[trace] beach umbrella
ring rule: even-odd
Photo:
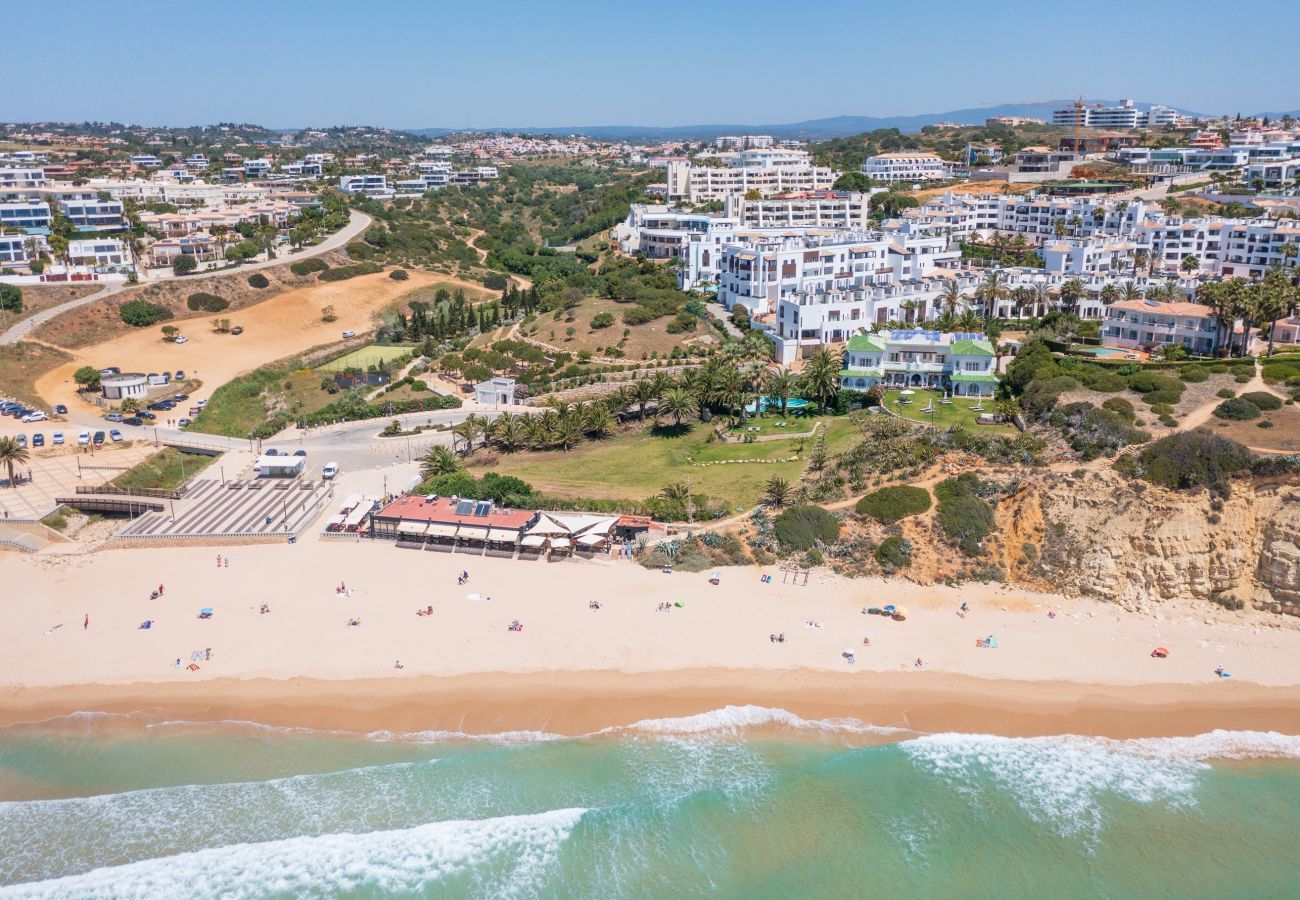
[[[890,613],[894,612],[896,608],[894,604],[890,604],[883,607],[885,611]]]
[[[480,602],[484,599],[482,595],[478,593],[471,593],[466,595],[466,599],[472,601],[476,602]]]
[[[213,615],[213,608],[203,608],[199,611],[201,615]]]
[[[899,392],[901,396],[911,396],[915,394],[914,390],[909,389],[905,389]]]

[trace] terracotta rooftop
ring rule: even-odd
[[[1140,300],[1114,302],[1110,308],[1162,315],[1208,317],[1214,316],[1213,309],[1205,305],[1189,302],[1164,302]]]
[[[374,515],[379,518],[446,524],[481,525],[509,529],[519,529],[530,523],[537,513],[530,510],[502,509],[487,501],[458,500],[446,497],[429,500],[421,495],[409,494],[392,501]],[[473,514],[486,503],[487,514],[478,515]],[[467,513],[462,506],[467,503],[471,505]]]

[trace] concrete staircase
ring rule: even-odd
[[[0,524],[0,545],[13,548],[25,552],[37,552],[52,543],[49,539],[37,533],[15,526]]]

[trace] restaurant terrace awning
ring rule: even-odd
[[[424,535],[428,529],[429,524],[425,522],[402,521],[397,524],[397,533],[411,536]]]
[[[551,546],[554,548],[566,548],[571,546],[572,541],[566,537],[556,537],[551,539]]]
[[[607,536],[602,533],[600,534],[585,534],[578,536],[576,540],[580,545],[587,546],[592,546],[607,541]]]
[[[519,531],[511,529],[490,528],[487,537],[488,542],[507,543],[517,543],[519,540]]]
[[[448,538],[452,538],[456,536],[458,526],[454,525],[435,523],[430,523],[427,534],[430,536]]]
[[[466,540],[485,541],[488,535],[489,530],[486,526],[468,525],[462,524],[459,528],[457,535],[458,539]]]
[[[540,547],[544,545],[546,541],[545,537],[541,535],[525,535],[520,541],[520,545],[526,547]]]

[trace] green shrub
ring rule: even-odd
[[[1161,416],[1170,416],[1174,413],[1174,407],[1166,403],[1153,403],[1151,406],[1151,412],[1156,415]]]
[[[375,255],[375,249],[367,243],[358,241],[354,241],[347,244],[344,248],[350,258],[355,260],[362,261],[371,260]]]
[[[509,284],[509,280],[506,275],[494,272],[484,276],[483,281],[484,286],[490,290],[505,290]]]
[[[1179,375],[1182,381],[1189,383],[1201,383],[1207,381],[1209,376],[1203,367],[1195,366],[1187,366],[1180,370]]]
[[[797,505],[787,509],[774,519],[773,525],[776,537],[785,548],[797,550],[807,550],[815,546],[818,541],[824,544],[834,543],[839,538],[839,523],[831,513],[821,507],[810,505]]]
[[[1159,419],[1160,424],[1166,427],[1173,428],[1178,424],[1176,419],[1169,415],[1161,415]]]
[[[1181,398],[1181,391],[1173,391],[1165,389],[1161,389],[1143,394],[1141,400],[1149,405],[1173,405],[1179,402]]]
[[[1135,408],[1131,402],[1123,398],[1117,397],[1112,397],[1103,402],[1102,408],[1113,412],[1131,422],[1135,419]]]
[[[119,310],[120,319],[127,324],[137,327],[146,327],[174,317],[171,311],[162,306],[138,299],[123,302]]]
[[[362,262],[347,266],[342,266],[327,270],[319,276],[319,280],[323,282],[340,281],[363,275],[377,273],[383,271],[383,265],[373,262]]]
[[[1124,446],[1144,442],[1150,438],[1149,434],[1134,427],[1132,418],[1110,409],[1098,408],[1087,402],[1077,402],[1058,407],[1049,418],[1050,424],[1061,430],[1071,447],[1086,460],[1094,459],[1103,454],[1109,456]]]
[[[270,283],[266,276],[259,272],[251,274],[247,280],[250,286],[254,288],[261,289],[267,288]]]
[[[1241,421],[1250,420],[1260,417],[1261,412],[1260,408],[1250,401],[1243,398],[1235,398],[1223,402],[1213,411],[1213,415],[1221,419]]]
[[[1253,376],[1249,374],[1238,374],[1234,376],[1234,381],[1239,384],[1245,384],[1250,382],[1253,378]]]
[[[409,279],[409,273],[404,269],[399,268],[393,270],[389,275],[390,279],[397,281],[404,281]]]
[[[1153,442],[1138,454],[1123,457],[1116,464],[1119,469],[1153,484],[1172,489],[1223,488],[1231,475],[1249,471],[1252,467],[1252,456],[1246,448],[1237,442],[1215,435],[1207,430],[1198,429],[1168,436]]]
[[[1221,363],[1216,363],[1206,367],[1206,371],[1212,374],[1224,374],[1228,372],[1228,365]]]
[[[290,269],[293,274],[300,276],[306,276],[316,272],[322,272],[328,270],[329,266],[317,257],[311,257],[291,264]]]
[[[1222,399],[1231,399],[1235,397],[1237,393],[1232,389],[1228,388],[1224,388],[1216,391],[1216,396]]]
[[[1143,371],[1128,377],[1130,390],[1144,394],[1159,391],[1170,391],[1180,396],[1184,385],[1178,380],[1169,376]]]
[[[874,551],[874,558],[886,574],[892,574],[906,567],[911,563],[912,547],[910,542],[900,536],[893,535],[886,538]]]
[[[924,513],[931,508],[931,495],[927,489],[906,485],[899,485],[885,488],[862,497],[855,506],[857,514],[870,517],[887,524],[895,522],[903,518]]]
[[[1128,386],[1127,379],[1115,373],[1103,371],[1094,371],[1084,375],[1084,385],[1095,392],[1116,393],[1125,390]]]
[[[1263,392],[1246,392],[1240,398],[1252,403],[1262,411],[1270,411],[1280,409],[1282,405],[1281,399],[1269,393]]]
[[[1300,365],[1292,363],[1270,362],[1264,364],[1262,368],[1262,376],[1268,383],[1276,383],[1289,381],[1300,376]]]
[[[614,324],[614,317],[612,313],[608,312],[602,312],[594,315],[589,326],[594,330],[610,327]]]
[[[1263,420],[1257,423],[1257,427],[1266,429],[1275,427],[1273,422],[1268,420]]]
[[[230,302],[214,294],[199,292],[187,296],[187,307],[193,311],[218,312],[228,308]]]
[[[966,472],[955,478],[948,478],[936,485],[934,492],[938,502],[937,514],[939,523],[945,534],[968,556],[979,556],[983,551],[982,543],[992,530],[994,522],[994,509],[979,495],[985,486],[974,473]]]

